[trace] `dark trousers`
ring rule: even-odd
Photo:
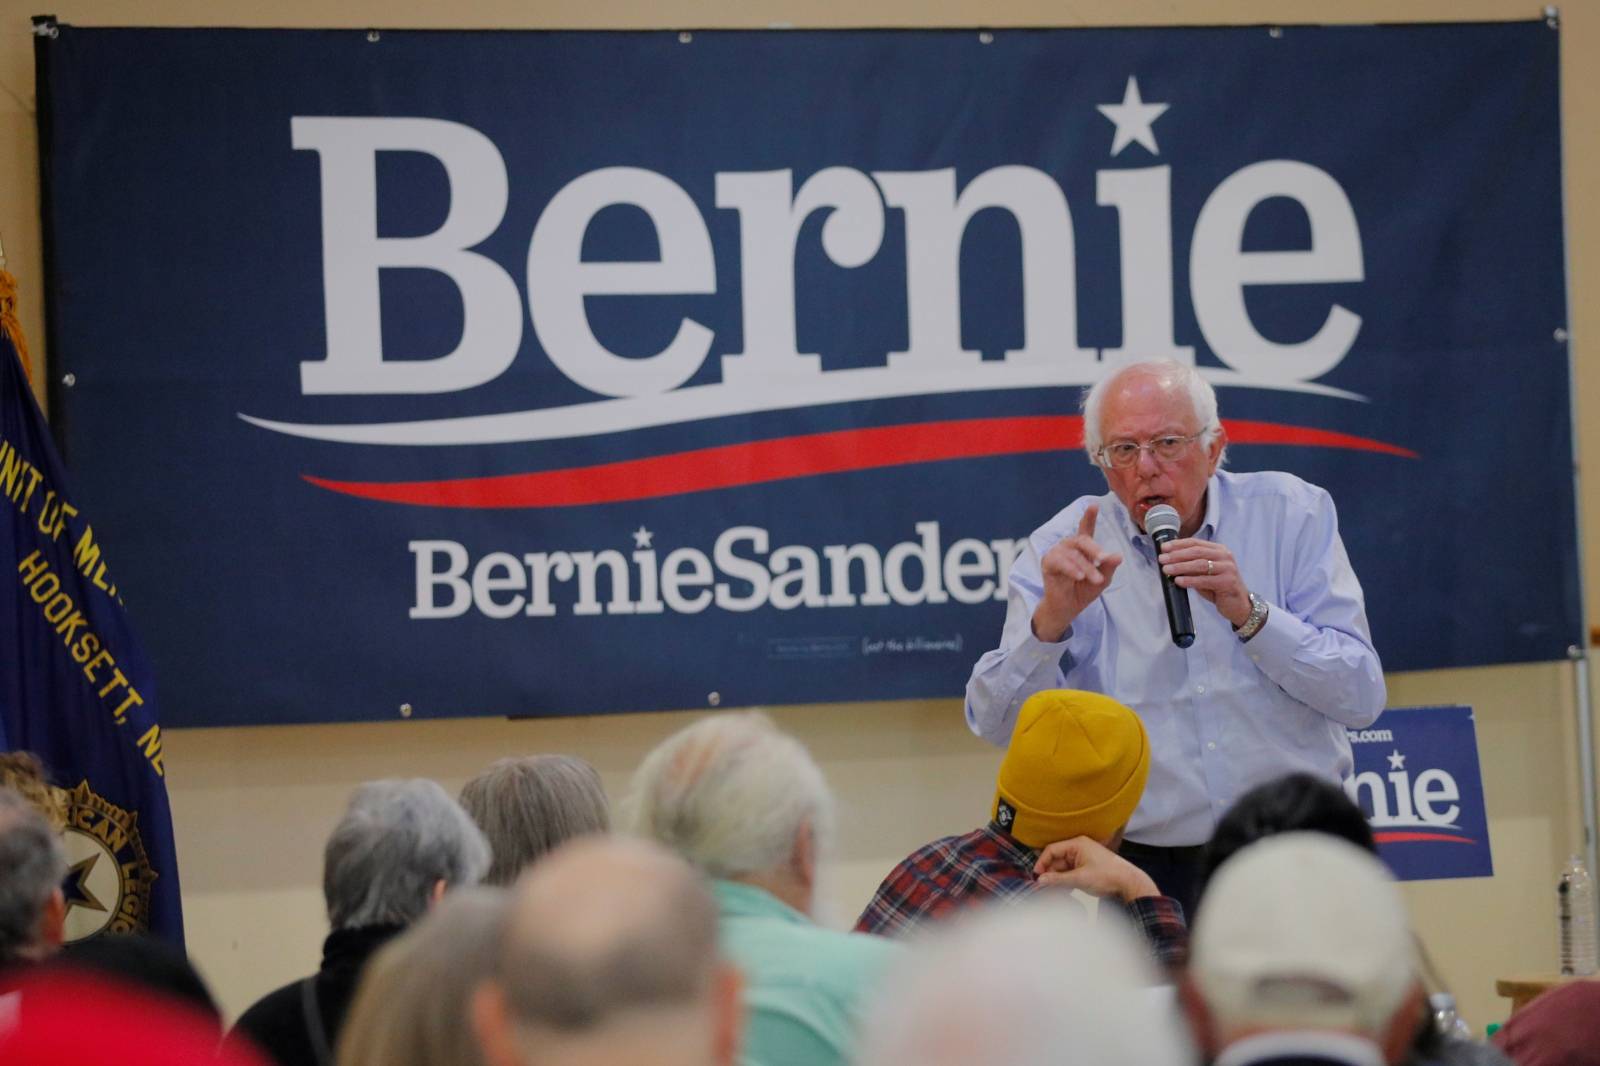
[[[1177,899],[1182,906],[1186,920],[1192,923],[1198,896],[1203,846],[1162,847],[1124,840],[1119,848],[1119,854],[1150,876],[1162,894]]]

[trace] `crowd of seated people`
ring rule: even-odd
[[[66,946],[62,830],[43,767],[22,753],[0,755],[0,1062],[10,1066],[219,1063],[228,1066],[960,1066],[1436,1066],[1600,1066],[1600,981],[1566,984],[1518,1012],[1491,1045],[1439,1032],[1427,1002],[1435,977],[1361,812],[1337,785],[1298,773],[1256,787],[1221,818],[1204,857],[1198,912],[1192,916],[1114,850],[1148,776],[1148,738],[1135,714],[1102,695],[1054,690],[1031,697],[1021,710],[984,825],[934,840],[891,869],[849,933],[820,918],[839,810],[820,768],[804,746],[757,712],[715,714],[680,729],[645,756],[615,819],[594,767],[570,755],[502,759],[469,782],[456,799],[431,780],[381,780],[358,786],[325,844],[323,883],[329,930],[315,973],[265,994],[226,1031],[214,999],[181,951],[144,936],[106,936]]]

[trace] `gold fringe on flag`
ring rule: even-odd
[[[20,321],[17,315],[17,282],[14,276],[0,266],[0,328],[13,344],[20,359],[25,376],[31,385],[31,359]]]

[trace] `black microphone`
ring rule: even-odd
[[[1176,585],[1173,578],[1162,570],[1161,575],[1166,611],[1173,643],[1180,648],[1188,648],[1194,643],[1195,635],[1187,589]],[[1145,531],[1150,535],[1156,547],[1157,565],[1160,570],[1160,553],[1162,546],[1178,538],[1180,527],[1180,518],[1174,507],[1167,505],[1159,505],[1149,509],[1144,520]]]

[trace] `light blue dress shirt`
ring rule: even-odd
[[[996,745],[1007,745],[1021,702],[1038,690],[1062,687],[1104,692],[1138,711],[1150,736],[1152,759],[1146,791],[1126,831],[1129,840],[1160,846],[1195,845],[1209,839],[1218,819],[1245,790],[1290,771],[1307,771],[1336,782],[1352,771],[1351,750],[1345,730],[1368,726],[1383,709],[1386,692],[1379,659],[1370,639],[1363,594],[1339,537],[1334,504],[1326,491],[1282,472],[1218,473],[1208,483],[1204,520],[1196,537],[1222,543],[1234,554],[1246,586],[1270,605],[1266,624],[1244,643],[1211,603],[1189,590],[1197,640],[1184,650],[1171,642],[1153,544],[1114,495],[1078,498],[1032,534],[1009,574],[1009,604],[1001,645],[980,658],[967,685],[966,717],[971,730]],[[1032,615],[1043,594],[1040,560],[1052,545],[1075,533],[1087,504],[1101,505],[1094,540],[1106,551],[1124,556],[1103,594],[1077,617],[1060,643],[1042,643],[1032,633]]]

